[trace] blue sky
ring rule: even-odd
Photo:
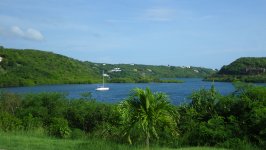
[[[51,51],[81,60],[86,60],[95,62],[114,63],[129,63],[159,65],[190,66],[200,66],[219,69],[223,65],[228,64],[239,57],[250,56],[266,56],[266,0],[0,0],[0,45],[11,48],[30,48]]]

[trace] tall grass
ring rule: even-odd
[[[122,145],[101,140],[95,139],[78,139],[74,140],[68,139],[59,139],[50,137],[43,135],[34,135],[33,133],[19,132],[7,133],[1,132],[0,135],[0,149],[15,150],[47,150],[70,150],[74,149],[85,150],[95,150],[99,149],[104,150],[131,150],[138,149],[135,147],[130,147],[126,145]]]
[[[72,140],[70,139],[59,139],[50,137],[45,135],[45,134],[40,128],[39,130],[31,132],[1,132],[0,130],[0,149],[3,150],[77,150],[129,150],[133,150],[146,149],[143,147],[139,147],[114,143],[107,141],[92,138],[88,139],[84,138]],[[200,147],[197,147],[193,148],[180,148],[180,150],[214,150],[217,148]],[[166,148],[165,148],[154,147],[149,149],[153,150],[171,150],[170,148]]]

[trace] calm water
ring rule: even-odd
[[[198,78],[184,78],[184,83],[144,83],[136,84],[126,83],[120,84],[116,83],[108,84],[107,85],[111,90],[102,92],[94,90],[101,84],[75,84],[53,85],[46,85],[30,87],[1,88],[3,90],[18,93],[28,93],[51,92],[60,92],[67,93],[70,98],[76,98],[80,97],[80,94],[86,92],[91,92],[93,97],[99,101],[115,103],[120,101],[127,97],[132,89],[137,87],[142,88],[150,87],[152,91],[157,92],[155,91],[165,92],[170,97],[172,104],[178,104],[190,101],[188,97],[192,92],[200,89],[201,88],[205,88],[209,89],[213,82],[205,82]],[[216,88],[221,94],[225,95],[230,93],[234,91],[234,87],[231,83],[219,82],[215,82],[214,84]]]

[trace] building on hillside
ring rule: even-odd
[[[0,63],[3,59],[0,55]]]
[[[255,68],[251,67],[247,67],[249,68],[245,68],[245,73],[250,74],[258,74],[265,73],[266,71],[266,69],[264,68],[259,68],[253,67]]]
[[[109,71],[110,72],[119,72],[123,71],[119,68],[115,68]]]
[[[181,66],[181,68],[191,68],[191,66]]]
[[[147,69],[147,71],[152,72],[152,70],[151,69]]]
[[[103,74],[104,77],[111,77],[107,74]]]

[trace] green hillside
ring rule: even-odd
[[[92,68],[90,63],[86,63],[70,58],[50,52],[26,49],[25,50],[7,49],[2,48],[0,51],[0,57],[2,57],[2,61],[0,63],[0,87],[11,86],[24,86],[40,84],[48,84],[71,83],[91,83],[96,82],[100,80],[99,74]]]
[[[241,58],[240,58],[231,63],[231,64],[223,66],[218,73],[211,76],[207,78],[208,80],[225,81],[233,81],[238,80],[246,82],[266,82],[266,57],[243,57]]]
[[[106,70],[109,72],[106,72],[110,77],[109,81],[112,82],[163,82],[163,80],[158,80],[162,78],[163,78],[194,77],[205,77],[216,72],[211,69],[209,69],[198,67],[188,67],[166,66],[155,66],[151,65],[127,64],[114,64],[116,65],[108,64],[104,65],[100,64],[99,65],[98,67],[104,70]]]
[[[61,84],[84,83],[97,83],[101,82],[102,69],[110,76],[106,78],[107,82],[123,83],[128,82],[165,82],[160,78],[192,77],[205,77],[215,72],[214,70],[198,67],[185,67],[163,66],[142,65],[132,64],[106,64],[94,63],[86,61],[85,62],[77,60],[61,55],[50,52],[27,49],[13,49],[0,47],[0,55],[1,59],[0,66],[0,87],[17,86],[27,86],[43,84]]]

